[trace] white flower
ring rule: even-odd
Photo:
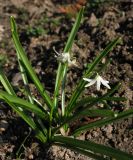
[[[70,55],[69,52],[66,52],[62,53],[64,52],[61,53],[57,52],[53,46],[53,50],[55,51],[55,56],[57,60],[63,63],[68,63],[68,65],[75,65],[76,67],[76,60],[75,59],[73,60],[70,59]]]
[[[100,76],[97,74],[97,76],[93,79],[83,78],[85,81],[90,82],[84,86],[87,87],[88,87],[96,83],[97,87],[97,90],[100,90],[101,83],[102,84],[108,88],[109,89],[111,89],[108,83],[109,83],[109,81],[105,80]]]

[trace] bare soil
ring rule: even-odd
[[[71,16],[67,14],[68,7],[66,7],[66,13],[61,13],[61,7],[74,5],[79,3],[79,1],[71,1],[67,0],[63,1],[53,0],[35,0],[31,1],[25,0],[0,0],[0,56],[4,54],[7,58],[4,68],[6,74],[19,96],[23,96],[19,89],[23,87],[22,81],[19,70],[14,47],[11,39],[10,24],[9,19],[11,15],[15,17],[18,27],[21,41],[34,68],[40,79],[49,93],[52,95],[54,87],[56,72],[58,65],[54,57],[53,47],[55,46],[56,50],[62,51],[70,31],[74,22],[77,9],[75,11]],[[116,104],[112,104],[112,107],[120,111],[128,109],[133,107],[133,60],[133,2],[113,2],[93,3],[90,0],[86,5],[85,15],[82,23],[75,40],[72,50],[73,56],[76,57],[79,68],[70,68],[68,72],[68,77],[67,98],[69,98],[77,82],[81,76],[87,64],[92,61],[95,56],[112,40],[119,36],[122,36],[122,43],[117,46],[107,57],[112,59],[111,63],[106,71],[101,75],[110,81],[111,86],[119,82],[122,84],[120,89],[116,95],[127,98],[127,102]],[[30,130],[30,129],[21,118],[4,103],[0,101],[0,160],[16,160],[16,154],[24,139],[28,136],[26,141],[20,152],[22,154],[20,159],[28,160],[32,159],[37,160],[90,160],[90,158],[84,156],[64,148],[54,146],[47,148],[39,144],[39,142],[34,138],[34,134]],[[133,154],[133,122],[131,117],[116,123],[88,131],[79,137],[80,139],[91,140],[100,144],[104,144],[124,151]],[[86,95],[102,94],[107,91],[104,87],[99,93],[93,86],[89,89],[84,90]],[[38,94],[32,83],[30,83],[33,94],[37,95]]]

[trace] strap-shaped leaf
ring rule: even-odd
[[[85,116],[94,117],[107,117],[105,118],[110,117],[114,117],[119,113],[106,109],[85,109],[87,110],[81,111],[79,110],[78,112],[73,115],[75,116],[67,117],[68,118],[64,120],[64,119],[61,121],[65,121],[58,127],[53,129],[53,133],[56,133],[60,128],[66,124],[70,123],[75,120],[76,120]]]
[[[90,108],[97,104],[97,103],[102,101],[106,98],[107,98],[113,93],[117,90],[120,84],[117,85],[113,88],[107,93],[100,97],[97,97],[97,100],[92,101],[91,103],[87,105],[88,106],[83,108],[71,117],[68,118],[69,119],[73,119],[74,120],[80,118],[78,117],[83,117],[84,113],[88,111],[89,111]],[[76,108],[79,106],[74,107]],[[66,120],[67,121],[67,117]]]
[[[24,87],[26,95],[31,103],[34,104],[34,101],[32,96],[30,90],[28,82],[28,78],[27,77],[26,72],[22,63],[21,62],[20,57],[18,52],[17,57],[18,55],[18,60],[20,71],[24,85]]]
[[[11,85],[3,71],[3,70],[0,66],[0,80],[3,86],[8,93],[15,96],[16,95]]]
[[[22,108],[17,106],[17,105],[12,103],[5,97],[3,97],[3,100],[7,102],[10,106],[11,108],[17,112],[19,116],[23,118],[23,119],[32,129],[36,131],[37,130],[38,130],[37,133],[36,137],[42,141],[43,142],[47,141],[46,140],[46,138],[43,134],[44,132],[44,128],[43,130],[43,133],[41,132],[37,126],[37,125],[29,115],[27,115],[27,113],[23,110],[22,109]],[[0,80],[3,86],[8,93],[9,94],[13,95],[13,96],[17,97],[17,96],[14,91],[11,85],[3,71],[1,67],[0,70]],[[43,118],[44,120],[44,115]],[[9,96],[8,98],[10,98]]]
[[[116,44],[118,44],[120,40],[120,38],[116,38],[115,40],[108,44],[106,48],[98,55],[100,56],[97,56],[93,62],[93,64],[92,62],[89,68],[86,72],[84,76],[83,74],[83,77],[87,77],[90,78],[88,77],[92,74],[91,73],[99,63],[102,59],[104,57],[113,49],[114,46],[115,48]],[[83,79],[82,77],[72,95],[70,100],[66,108],[67,114],[70,114],[74,108],[75,106],[75,104],[78,98],[81,94],[85,87],[84,87],[86,83]]]
[[[17,97],[9,94],[1,90],[0,91],[0,99],[5,100],[6,99],[10,102],[17,105],[22,108],[31,111],[29,112],[33,112],[41,118],[46,119],[48,118],[46,114],[37,106],[33,104],[31,104],[31,103],[27,101]]]
[[[18,35],[15,21],[13,17],[10,18],[11,26],[12,36],[16,50],[19,55],[21,63],[23,64],[26,70],[30,76],[39,92],[40,92],[41,95],[44,99],[47,105],[51,110],[52,106],[52,102],[49,96],[46,92],[43,86],[39,80],[28,59],[24,51],[20,42],[19,37]]]
[[[81,148],[77,146],[76,148],[76,146],[74,147],[72,146],[74,145],[61,143],[57,142],[59,143],[55,142],[54,144],[59,146],[67,148],[75,151],[79,153],[87,156],[92,158],[96,160],[109,160],[106,158],[104,158],[104,156],[97,155],[94,153],[91,152],[93,151],[84,150],[86,149],[81,149]]]
[[[81,8],[81,9],[78,14],[76,19],[75,24],[74,24],[68,39],[64,49],[64,53],[68,52],[70,51],[75,37],[77,32],[80,25],[81,20],[83,15],[84,9],[85,8]],[[60,63],[59,64],[57,73],[55,86],[54,97],[54,105],[56,108],[58,101],[58,96],[61,83],[64,70],[67,70],[67,66],[66,68],[67,65]]]
[[[117,101],[115,102],[120,101],[126,101],[126,98],[122,97],[105,97],[101,100],[99,100],[99,97],[86,97],[88,98],[84,98],[77,102],[76,104],[76,108],[80,107],[78,106],[83,106],[88,104],[92,102],[98,102],[96,101],[102,102],[103,100],[110,101]]]
[[[30,116],[25,113],[25,112],[18,108],[20,107],[16,106],[16,104],[14,104],[10,101],[9,101],[7,97],[3,97],[5,102],[8,104],[9,104],[10,107],[20,115],[20,117],[22,117],[25,122],[36,132],[36,136],[41,142],[45,143],[46,141],[46,137],[36,124]],[[1,99],[1,95],[0,97]]]
[[[108,156],[112,158],[114,158],[118,160],[131,160],[133,159],[133,155],[131,155],[117,149],[116,149],[109,147],[99,144],[97,144],[93,142],[89,141],[85,141],[72,138],[59,136],[55,136],[53,139],[54,142],[57,142],[62,143],[68,145],[68,148],[70,144],[72,150],[72,148],[76,148],[75,149],[78,147],[80,149],[82,149],[86,151],[91,151],[95,153],[99,153],[99,154]]]
[[[89,75],[93,70],[99,63],[102,59],[104,57],[113,49],[114,46],[115,48],[116,44],[118,44],[120,42],[121,38],[119,37],[117,38],[107,45],[107,47],[98,55],[100,56],[97,56],[93,62],[88,70],[85,75],[86,77],[89,76]]]
[[[62,124],[58,126],[58,127],[54,129],[54,132],[56,132],[60,129],[59,128],[68,123],[71,123],[73,121],[83,117],[85,115],[87,116],[86,112],[87,113],[89,114],[90,112],[90,108],[97,104],[99,102],[103,101],[104,99],[105,98],[110,96],[111,95],[119,88],[120,84],[118,84],[113,88],[109,91],[109,92],[105,94],[101,97],[97,97],[97,101],[92,101],[90,104],[86,105],[88,106],[83,108],[79,111],[78,109],[74,114],[70,116],[70,115],[68,116],[67,114],[66,118],[64,115],[63,119],[64,118],[62,121]],[[80,106],[75,106],[75,110],[76,109]]]
[[[93,122],[89,124],[83,126],[75,130],[72,134],[72,135],[76,135],[80,134],[80,133],[85,131],[96,127],[100,127],[104,125],[110,124],[121,119],[128,118],[126,117],[133,116],[133,109],[128,109],[130,110],[124,111],[121,113],[116,114],[116,116],[103,119],[99,120],[95,122]]]
[[[121,84],[118,84],[115,86],[105,94],[103,96],[99,97],[96,98],[98,99],[93,101],[89,104],[88,104],[87,108],[89,108],[102,101],[104,101],[105,98],[109,98],[109,96],[111,96],[117,89],[118,91],[118,87],[119,88]],[[73,110],[69,110],[72,112],[75,108],[76,110],[79,106],[80,105],[76,105],[76,103],[72,106],[74,107],[70,109],[74,109]],[[85,108],[82,109],[85,110]]]
[[[98,117],[96,116],[100,117],[98,116],[103,117],[113,117],[118,113],[108,109],[87,109],[89,110],[85,110],[85,111],[81,113],[82,117],[85,116],[94,117]],[[78,115],[80,111],[79,109],[78,113]]]

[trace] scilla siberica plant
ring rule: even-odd
[[[68,102],[66,104],[65,97],[65,91],[67,72],[69,65],[76,65],[75,60],[72,60],[70,53],[71,48],[76,34],[80,24],[84,9],[82,8],[78,14],[64,49],[63,53],[58,53],[54,48],[55,56],[59,63],[56,79],[54,92],[53,99],[49,96],[44,87],[38,78],[27,57],[24,51],[20,42],[14,18],[12,17],[10,18],[11,24],[11,28],[12,36],[16,51],[19,65],[21,73],[25,88],[27,100],[18,97],[14,91],[14,90],[4,73],[1,66],[0,71],[0,80],[5,90],[6,91],[0,90],[0,99],[4,101],[15,111],[16,111],[35,133],[36,137],[44,144],[52,145],[52,144],[65,147],[71,149],[80,153],[86,155],[95,159],[102,160],[107,159],[111,157],[118,160],[132,160],[133,156],[119,150],[99,144],[93,142],[88,140],[84,141],[76,138],[79,134],[93,128],[103,126],[123,118],[125,118],[133,114],[133,109],[127,110],[120,113],[113,111],[109,109],[100,108],[93,107],[100,103],[107,104],[108,101],[122,101],[126,98],[114,97],[113,95],[115,91],[119,88],[119,84],[112,88],[109,84],[109,82],[100,76],[100,73],[106,65],[98,65],[105,56],[111,51],[114,46],[119,43],[120,38],[117,38],[110,43],[91,63],[84,73],[77,85]],[[108,88],[108,92],[103,95],[99,97],[91,97],[91,96],[80,99],[80,96],[86,87],[90,87],[92,85],[96,85],[97,90],[101,90],[100,89],[101,84]],[[70,124],[74,121],[79,120],[85,116],[94,117],[102,117],[97,120],[91,123],[86,124],[78,127],[74,130],[71,130]],[[29,78],[30,77],[41,96],[44,101],[44,104],[41,104],[31,93],[29,88],[27,74]],[[61,102],[59,101],[60,99],[61,96]],[[30,113],[34,113],[34,115]]]

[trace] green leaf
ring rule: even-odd
[[[26,95],[31,103],[34,104],[34,101],[32,97],[28,83],[28,79],[26,73],[26,72],[22,63],[21,62],[20,57],[18,52],[17,57],[18,55],[18,60],[20,71],[24,85],[25,90],[26,94]]]
[[[80,115],[80,117],[83,116],[81,117],[85,116],[94,117],[100,116],[101,117],[115,117],[113,116],[117,114],[118,113],[107,109],[87,109],[86,111],[85,109],[83,113],[83,111],[80,113],[80,109],[77,113],[75,113],[75,115],[77,114],[81,114]]]
[[[85,87],[84,87],[86,83],[83,79],[83,77],[85,77],[89,78],[89,77],[92,73],[93,71],[102,59],[104,57],[111,51],[114,46],[116,46],[116,44],[118,44],[120,40],[120,38],[117,38],[108,45],[107,46],[95,59],[91,64],[89,68],[83,76],[79,82],[71,97],[71,98],[66,108],[66,114],[70,114],[74,108],[75,106],[75,104],[77,100],[83,91]]]
[[[87,112],[90,107],[92,107],[98,103],[101,102],[106,98],[107,98],[107,99],[111,97],[108,97],[112,94],[118,89],[119,85],[120,84],[117,85],[113,88],[110,90],[109,91],[109,92],[100,97],[96,97],[98,98],[94,100],[89,104],[85,107],[81,109],[78,113],[74,114],[73,116],[68,118],[69,119],[73,119],[73,120],[83,116],[85,112]],[[78,106],[74,107],[77,109]]]
[[[28,59],[24,51],[20,42],[19,37],[18,35],[15,21],[13,17],[10,18],[11,26],[12,36],[16,50],[19,55],[21,63],[23,64],[26,70],[30,76],[30,77],[33,81],[36,87],[40,93],[43,98],[44,98],[45,102],[50,109],[52,109],[53,106],[51,105],[53,105],[51,100],[49,96],[46,92],[43,86],[39,80]]]
[[[17,105],[22,108],[31,111],[29,112],[33,112],[41,118],[46,119],[48,119],[48,115],[47,115],[39,108],[37,108],[39,107],[35,105],[30,103],[30,102],[27,101],[17,97],[9,94],[1,90],[0,91],[0,99],[5,100],[6,99],[10,102]]]
[[[105,101],[103,100],[107,98],[109,101],[110,97],[108,96],[111,96],[117,89],[118,91],[118,87],[119,88],[121,84],[117,84],[117,85],[112,88],[112,89],[108,91],[109,92],[100,97],[96,97],[98,98],[94,100],[89,104],[88,104],[87,108],[89,108],[100,102]],[[74,109],[76,109],[80,106],[75,104],[77,103],[75,103],[73,106],[72,110],[73,109],[72,111],[71,109],[71,113]],[[85,109],[84,107],[83,111]],[[89,100],[89,97],[88,98]]]
[[[84,7],[82,7],[79,12],[76,19],[75,24],[74,24],[68,39],[66,44],[65,47],[64,52],[68,52],[71,48],[74,40],[77,32],[79,28],[81,20],[83,16],[84,11]]]
[[[23,111],[19,104],[19,108],[16,104],[14,104],[11,102],[10,102],[9,98],[12,98],[10,97],[5,97],[5,95],[10,95],[9,94],[14,95],[12,96],[13,100],[15,96],[16,98],[17,96],[14,91],[10,83],[4,73],[1,67],[0,69],[0,80],[5,89],[5,90],[9,93],[7,94],[5,91],[2,97],[1,98],[9,104],[13,110],[15,110],[24,120],[33,130],[36,130],[34,131],[38,130],[37,133],[36,137],[42,141],[42,142],[46,142],[46,136],[45,138],[43,134],[39,129],[39,128],[37,129],[37,125],[35,123],[32,118],[28,115],[27,114],[27,113]],[[44,115],[43,118],[44,120]],[[0,93],[2,93],[1,91]],[[44,132],[44,129],[43,130]]]
[[[16,95],[11,85],[3,71],[3,70],[0,66],[0,80],[6,91],[10,94],[15,96]]]
[[[92,102],[85,107],[83,108],[79,111],[77,110],[79,112],[77,112],[70,116],[71,115],[67,116],[69,115],[63,117],[62,121],[62,125],[61,123],[57,128],[55,128],[53,132],[57,132],[59,129],[60,128],[64,125],[70,123],[75,120],[83,117],[85,113],[90,113],[90,108],[97,104],[99,102],[103,101],[104,99],[105,98],[110,96],[111,95],[119,88],[120,84],[117,84],[115,87],[110,90],[109,91],[109,92],[105,94],[101,97],[97,97],[97,99],[92,101]],[[76,109],[80,106],[75,106],[74,110],[75,109]],[[71,112],[72,114],[72,111]]]
[[[89,141],[85,141],[72,138],[59,136],[55,136],[53,139],[54,142],[58,142],[69,146],[70,145],[72,150],[73,147],[73,149],[78,147],[80,149],[91,152],[98,153],[102,155],[104,155],[108,156],[112,158],[116,158],[118,160],[131,160],[133,159],[133,155],[131,155],[117,149],[116,149],[109,147]]]
[[[97,103],[101,102],[101,104],[103,100],[110,101],[126,101],[126,98],[122,97],[103,97],[103,99],[102,100],[98,99],[101,97],[86,97],[88,98],[83,98],[83,99],[79,101],[75,104],[76,108],[80,107],[78,106],[83,106],[93,102],[99,102]]]
[[[98,55],[100,56],[97,56],[93,62],[88,70],[85,75],[86,77],[89,76],[89,75],[99,63],[102,59],[104,57],[113,49],[114,46],[115,48],[116,44],[118,44],[120,42],[121,38],[119,37],[117,38],[107,45],[107,47]]]
[[[79,153],[87,156],[95,159],[96,160],[109,160],[103,157],[104,156],[97,155],[94,153],[93,153],[90,151],[83,149],[79,148],[78,146],[76,147],[77,146],[73,147],[74,146],[70,144],[60,143],[59,142],[57,143],[58,142],[54,143],[56,145],[70,149],[75,151]]]
[[[67,119],[63,119],[62,117],[62,121],[63,123],[56,128],[53,129],[53,133],[56,133],[60,128],[66,124],[70,123],[85,116],[94,117],[107,117],[105,118],[110,117],[114,117],[119,113],[106,109],[90,109],[86,108],[88,109],[80,110],[77,112],[73,114],[75,115],[65,118]]]
[[[93,122],[89,124],[83,126],[75,130],[72,134],[72,135],[76,135],[75,136],[79,134],[80,134],[80,133],[85,131],[96,127],[100,127],[104,125],[110,124],[116,121],[126,118],[130,116],[133,116],[133,109],[128,109],[130,110],[124,111],[122,112],[117,114],[117,112],[115,116],[116,117],[111,117],[104,119],[99,120],[95,122]]]
[[[8,98],[3,96],[4,101],[8,104],[9,104],[10,107],[20,115],[20,117],[22,117],[25,122],[36,132],[36,136],[41,142],[45,143],[46,142],[46,138],[44,134],[43,133],[36,124],[31,117],[24,112],[25,111],[20,110],[18,106],[15,105],[17,104],[13,104],[10,100],[9,102]],[[1,99],[1,94],[0,97]]]
[[[81,9],[78,14],[74,25],[73,26],[73,27],[69,36],[63,52],[65,53],[70,51],[75,37],[77,32],[80,25],[81,20],[83,15],[84,9],[85,8],[81,8]],[[67,70],[67,65],[60,63],[59,64],[57,73],[55,86],[54,97],[54,106],[57,107],[58,99],[57,100],[59,93],[59,91],[61,83],[64,70]]]

